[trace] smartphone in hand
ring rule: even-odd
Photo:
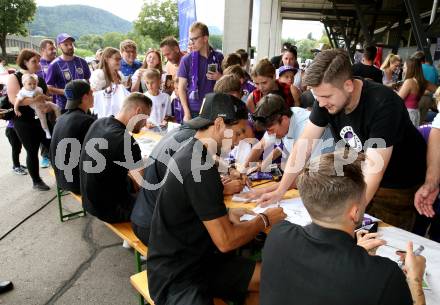
[[[214,73],[217,72],[217,64],[213,63],[214,64],[208,64],[208,73],[210,72]]]

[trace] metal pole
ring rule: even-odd
[[[368,45],[371,45],[372,41],[370,33],[367,26],[365,22],[364,16],[362,12],[360,4],[358,0],[355,0],[354,2],[357,15],[362,31],[364,37]]]
[[[431,13],[430,20],[429,24],[432,24],[435,19],[438,7],[438,0],[433,0],[433,5]]]
[[[411,0],[403,0],[405,4],[408,14],[410,18],[412,31],[415,39],[417,43],[418,48],[424,52],[427,62],[432,62],[432,57],[430,49],[430,43],[427,37],[421,22],[419,13],[415,6],[415,3]]]
[[[343,23],[343,22],[340,17],[339,13],[335,4],[334,2],[333,4],[333,10],[337,18],[338,24],[339,22],[339,28],[340,26],[342,36],[343,36],[346,48],[350,56],[350,60],[352,64],[353,62],[354,55],[350,47],[350,44],[351,42],[347,36],[344,30],[346,28]]]
[[[330,44],[332,48],[335,48],[334,44],[330,35],[329,30],[326,24],[324,24],[324,28],[330,43]]]

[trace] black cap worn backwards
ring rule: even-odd
[[[67,84],[65,88],[65,97],[67,98],[67,102],[65,108],[66,109],[76,109],[81,103],[82,97],[90,92],[91,88],[89,84],[86,80],[81,80],[77,79],[79,80],[73,80],[68,83]]]
[[[226,121],[230,123],[235,122],[243,118],[243,108],[247,108],[242,101],[236,97],[228,94],[220,93],[208,93],[205,97],[200,110],[199,116],[188,121],[184,124],[194,129],[199,129],[209,125],[213,124],[218,117],[222,117]]]

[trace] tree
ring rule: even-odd
[[[104,34],[103,35],[103,47],[113,47],[119,49],[120,42],[126,39],[127,39],[127,34],[124,34],[116,32],[109,32]]]
[[[209,42],[212,47],[216,50],[221,50],[222,48],[222,44],[223,36],[221,35],[210,35],[209,38]]]
[[[100,35],[92,34],[87,34],[89,35],[84,35],[79,38],[76,42],[76,46],[83,49],[90,50],[94,52],[95,52],[99,49],[103,48],[104,44],[104,39]]]
[[[307,39],[311,40],[315,40],[314,39],[312,35],[312,32],[311,32],[307,34]]]
[[[322,33],[321,39],[320,37],[319,42],[325,44],[330,45],[329,38],[327,35],[327,34],[324,30]]]
[[[13,34],[26,35],[27,32],[26,23],[29,23],[33,18],[36,11],[36,4],[34,0],[0,0],[0,45],[2,50],[2,54],[6,59],[6,36]]]
[[[302,39],[297,42],[297,49],[298,57],[305,59],[309,58],[309,59],[313,58],[313,54],[311,53],[311,49],[316,48],[318,44],[315,40],[306,39]]]
[[[178,36],[178,8],[176,0],[154,0],[152,1],[145,1],[137,19],[134,23],[134,27],[136,32],[141,35],[147,35],[158,44],[165,36]]]

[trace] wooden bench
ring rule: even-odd
[[[105,223],[108,228],[109,228],[116,234],[124,240],[128,242],[128,244],[143,256],[146,256],[148,248],[139,240],[133,231],[131,226],[131,222],[125,222],[121,223],[115,223],[111,224],[109,223]]]
[[[115,223],[111,224],[105,222],[105,225],[112,231],[122,239],[128,243],[134,250],[136,266],[136,272],[141,273],[142,269],[141,255],[146,257],[148,250],[147,246],[144,245],[137,237],[134,233],[131,226],[131,222]],[[151,304],[150,299],[144,296],[140,292],[139,299],[139,304],[142,305],[144,304],[144,297],[147,302]]]
[[[130,277],[130,281],[132,285],[143,297],[145,301],[149,304],[154,305],[154,301],[151,298],[148,288],[147,271],[142,271],[142,272],[135,274]],[[214,299],[214,304],[217,305],[228,305],[223,300],[219,299]]]
[[[70,194],[74,199],[82,205],[82,199],[80,195],[75,194],[71,192],[65,191],[58,187],[58,185],[57,184],[56,189],[57,197],[59,209],[59,213],[61,222],[62,222],[84,216],[87,214],[84,208],[83,208],[79,211],[65,214],[64,211],[62,204],[62,197]],[[55,178],[55,174],[53,168],[49,168],[49,174]]]

